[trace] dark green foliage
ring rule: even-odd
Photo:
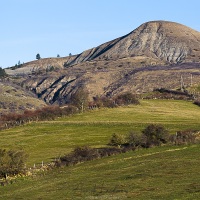
[[[55,67],[54,66],[50,66],[46,68],[46,72],[50,72],[55,70]]]
[[[27,155],[22,151],[18,151],[10,150],[8,151],[4,149],[0,149],[0,177],[4,177],[5,178],[10,175],[15,175],[20,173],[24,171],[25,167],[25,162],[27,158]]]
[[[132,131],[128,134],[127,139],[127,144],[135,148],[138,147],[144,147],[146,146],[147,138],[144,134],[142,134],[136,133]]]
[[[165,127],[161,125],[150,124],[139,134],[140,133],[130,132],[130,133],[126,135],[118,134],[113,134],[110,140],[109,145],[114,146],[119,146],[123,147],[127,146],[135,148],[139,147],[148,148],[152,146],[158,146],[165,143],[169,142],[169,134]]]
[[[114,146],[120,146],[126,143],[126,137],[124,135],[120,134],[114,133],[111,138],[109,144],[109,145]]]
[[[39,53],[37,55],[36,53],[36,58],[37,60],[41,59],[41,57]]]
[[[156,145],[161,145],[163,143],[167,143],[169,139],[169,135],[168,130],[166,130],[164,126],[161,125],[151,124],[148,126],[142,131],[145,136],[146,136],[147,140],[146,144],[147,146],[148,147]]]
[[[5,71],[5,70],[0,67],[0,78],[6,77],[7,75]]]
[[[100,158],[107,156],[115,155],[117,154],[126,152],[127,151],[119,148],[100,148],[100,149],[88,147],[89,146],[85,146],[83,147],[78,147],[74,149],[71,153],[61,157],[55,162],[55,165],[58,167],[63,166],[67,166],[74,165],[78,163],[92,160]]]
[[[75,148],[73,152],[62,157],[56,162],[56,166],[67,165],[65,166],[73,165],[77,164],[77,163],[86,161],[91,160],[92,160],[99,157],[99,155],[97,149],[94,149],[86,146],[84,147],[79,147]]]

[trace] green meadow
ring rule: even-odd
[[[125,134],[131,131],[141,131],[149,124],[153,123],[162,124],[172,133],[174,133],[179,130],[191,129],[200,130],[200,108],[191,102],[167,100],[143,100],[140,105],[135,105],[110,109],[102,109],[90,111],[82,114],[78,114],[70,117],[59,118],[53,121],[36,122],[13,128],[6,130],[0,132],[0,144],[1,148],[7,148],[22,149],[29,154],[28,165],[33,165],[34,163],[49,162],[54,158],[69,152],[76,147],[86,145],[93,147],[99,147],[107,145],[113,133],[118,133]]]
[[[78,164],[72,167],[66,167],[38,173],[36,176],[25,177],[16,179],[14,183],[0,187],[0,199],[80,199],[177,199],[199,199],[200,191],[200,145],[192,145],[188,146],[166,146],[147,149],[143,149],[101,159]],[[31,167],[35,163],[36,165],[42,162],[46,163],[51,162],[54,158],[69,152],[75,147],[87,145],[93,147],[99,147],[106,146],[113,133],[120,133],[125,134],[132,130],[137,131],[141,131],[150,123],[162,124],[172,133],[181,130],[189,129],[200,130],[200,108],[191,102],[170,100],[141,100],[141,104],[109,109],[106,108],[87,112],[69,117],[58,118],[53,121],[36,122],[2,131],[0,131],[0,147],[10,149],[22,149],[29,154],[27,166]]]

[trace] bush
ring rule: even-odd
[[[139,102],[135,95],[129,92],[127,92],[122,94],[121,94],[116,97],[115,100],[116,104],[118,105],[122,105],[137,104],[135,105],[139,104]]]
[[[166,130],[164,126],[161,125],[151,124],[145,128],[142,132],[146,137],[147,141],[146,142],[146,147],[161,145],[163,142],[164,144],[167,143],[169,140],[169,134],[167,130]]]
[[[99,157],[99,155],[97,149],[91,148],[86,146],[84,147],[79,147],[75,148],[73,152],[62,157],[60,159],[57,163],[56,161],[56,166],[63,165],[67,166],[72,165],[74,165],[78,163],[86,161],[95,159]]]
[[[72,152],[64,156],[60,157],[60,159],[55,162],[55,166],[59,167],[63,166],[67,166],[74,165],[78,163],[92,160],[100,158],[107,156],[109,156],[119,154],[126,151],[122,151],[122,149],[118,148],[101,148],[97,149],[85,146],[83,147],[79,147],[75,148]]]
[[[200,101],[199,100],[195,100],[193,103],[198,106],[200,106]]]
[[[15,175],[23,172],[25,168],[25,162],[27,158],[27,155],[22,151],[18,151],[10,150],[8,151],[4,149],[0,149],[0,175],[1,179],[3,177],[5,178],[10,175]]]
[[[190,130],[186,130],[184,131],[177,131],[176,134],[171,135],[170,138],[171,143],[175,145],[190,144],[199,143],[199,139],[200,133],[195,131]]]
[[[139,134],[134,132],[130,132],[128,136],[127,137],[127,144],[132,147],[136,148],[137,147],[144,147],[146,146],[147,138],[144,134]]]
[[[112,101],[114,100],[105,96],[100,99],[103,106],[104,107],[112,108],[116,107],[116,105],[114,101]]]
[[[114,146],[119,146],[119,147],[124,144],[126,143],[126,137],[124,135],[120,134],[118,134],[114,133],[111,138],[109,144],[109,145]]]

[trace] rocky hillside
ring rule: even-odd
[[[69,101],[71,95],[80,85],[84,85],[88,89],[91,98],[97,95],[114,95],[126,91],[130,91],[136,93],[142,93],[152,91],[153,89],[163,87],[171,89],[176,89],[180,88],[180,80],[183,79],[185,86],[199,85],[200,81],[200,33],[192,29],[178,23],[162,21],[154,21],[143,24],[132,32],[124,36],[103,44],[97,47],[85,51],[81,54],[63,58],[55,58],[43,59],[25,64],[18,69],[12,70],[7,68],[7,73],[21,77],[18,81],[26,88],[35,93],[38,97],[51,104],[56,103],[63,104]]]
[[[180,24],[172,22],[160,21],[154,21],[143,24],[132,32],[122,37],[118,38],[114,40],[101,45],[95,48],[85,51],[81,54],[76,56],[73,60],[69,60],[65,65],[69,65],[92,60],[107,59],[117,59],[126,57],[143,56],[151,57],[157,59],[162,60],[167,63],[192,62],[190,61],[200,62],[200,33],[190,28]]]
[[[17,112],[22,112],[27,109],[32,110],[40,108],[46,105],[44,101],[38,99],[36,95],[35,95],[31,92],[24,89],[19,86],[14,84],[9,81],[7,81],[3,80],[5,81],[0,81],[0,115],[4,113]]]

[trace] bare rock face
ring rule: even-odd
[[[116,59],[126,57],[142,56],[146,56],[160,59],[168,63],[178,63],[183,61],[187,62],[191,61],[200,62],[200,33],[190,28],[180,24],[172,22],[162,21],[151,21],[143,24],[132,32],[124,36],[111,41],[101,45],[95,48],[85,51],[70,62],[71,63],[67,62],[66,65],[75,64],[91,60],[108,59]]]

